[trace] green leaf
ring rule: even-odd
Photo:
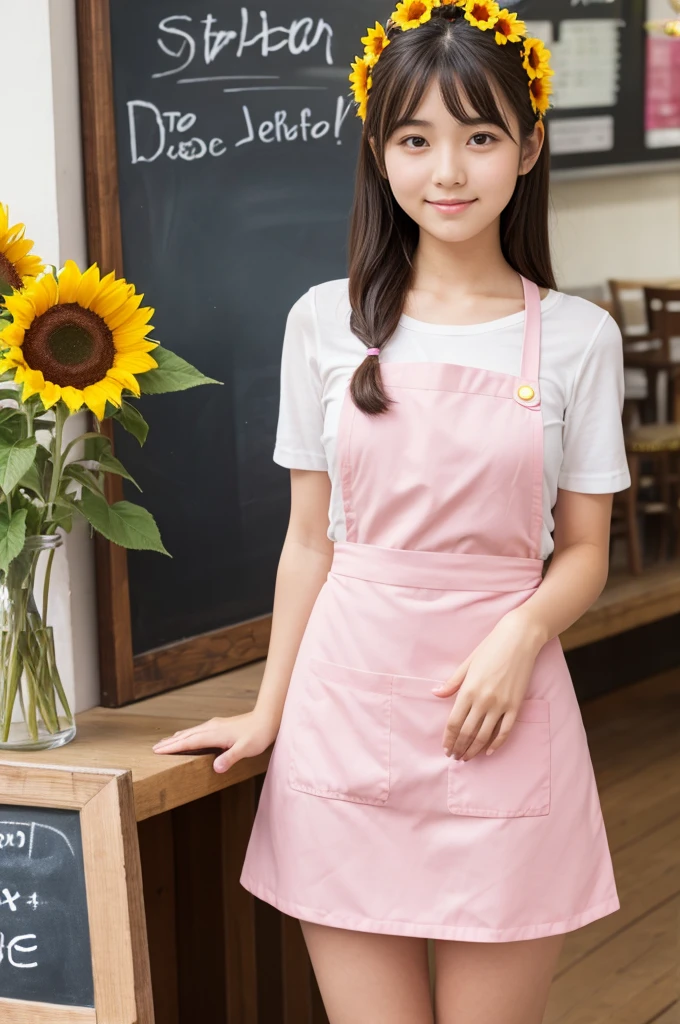
[[[73,515],[76,510],[73,500],[66,496],[62,496],[58,495],[54,501],[51,523],[58,527],[62,527],[67,533],[71,532],[73,521]]]
[[[128,402],[123,400],[120,408],[115,409],[112,415],[123,427],[127,431],[135,437],[142,447],[145,442],[149,428],[147,423],[144,418],[138,410]]]
[[[10,493],[18,482],[28,471],[35,460],[37,443],[34,437],[29,437],[18,441],[10,446],[0,445],[0,489],[6,493]]]
[[[99,466],[103,471],[112,473],[119,475],[132,482],[141,493],[142,489],[117,458],[110,452],[103,452],[99,460]]]
[[[13,289],[11,285],[0,274],[0,294],[8,296],[13,294]]]
[[[200,371],[172,351],[159,345],[149,353],[158,363],[158,367],[136,375],[142,392],[148,394],[156,394],[183,391],[195,386],[212,383],[219,384],[224,383],[203,375]]]
[[[109,451],[111,447],[111,443],[109,438],[102,434],[97,434],[89,433],[84,443],[84,452],[83,459],[90,461],[98,461],[104,451]]]
[[[0,389],[0,400],[14,399],[15,401],[19,402],[21,401],[20,397],[21,393],[21,389]]]
[[[138,550],[151,550],[171,556],[162,543],[156,522],[151,514],[141,507],[126,501],[119,501],[110,506],[104,497],[97,496],[88,491],[84,491],[81,500],[74,502],[75,506],[97,531],[107,539],[123,547]]]
[[[36,460],[18,482],[18,486],[31,491],[38,496],[41,500],[45,501],[45,496],[43,492],[42,477],[42,471],[41,467]]]
[[[84,450],[87,451],[87,445],[89,440],[96,441],[104,437],[98,432],[86,432],[78,436],[70,441],[63,450],[62,455],[62,462],[65,462],[69,453],[79,442],[84,441]],[[108,441],[108,437],[104,439]]]
[[[17,509],[9,519],[7,512],[7,506],[3,504],[0,508],[0,571],[7,572],[10,563],[19,555],[23,548],[25,540],[25,533],[26,509]]]
[[[62,476],[62,482],[66,483],[72,479],[94,493],[103,496],[103,491],[97,480],[96,476],[88,469],[77,462],[74,462],[67,465],[64,470]]]

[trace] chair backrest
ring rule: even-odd
[[[668,289],[680,288],[680,279],[651,280],[647,279],[626,279],[614,278],[607,281],[613,308],[612,315],[619,325],[624,337],[633,339],[637,336],[646,334],[653,329],[648,321],[645,296],[645,287]]]
[[[644,291],[646,317],[650,332],[661,340],[663,348],[664,358],[680,362],[680,287],[657,287],[645,286]]]
[[[647,332],[647,326],[644,295],[645,282],[641,280],[623,279],[609,279],[608,283],[613,309],[612,315],[617,322],[624,337]]]

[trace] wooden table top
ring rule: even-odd
[[[272,747],[255,758],[243,758],[225,773],[216,773],[212,766],[216,754],[156,754],[151,747],[161,738],[216,716],[227,717],[250,711],[255,703],[265,662],[261,660],[227,673],[119,708],[95,707],[76,715],[77,734],[73,740],[62,747],[39,751],[3,751],[0,766],[5,761],[78,767],[130,769],[132,773],[136,817],[139,821],[238,783],[266,771]]]

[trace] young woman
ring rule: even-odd
[[[283,348],[280,415],[274,460],[291,470],[292,512],[277,576],[271,642],[260,693],[253,712],[180,731],[154,748],[164,753],[218,746],[217,772],[274,745],[241,877],[243,887],[300,921],[331,1024],[432,1024],[512,1024],[540,1023],[564,934],[620,908],[584,726],[558,636],[591,606],[606,584],[612,493],[630,485],[622,434],[623,373],[621,333],[609,314],[588,301],[555,290],[548,238],[549,152],[542,118],[550,95],[549,53],[512,13],[491,3],[401,2],[385,27],[371,28],[351,77],[364,125],[351,226],[349,278],[316,284],[296,301],[289,314]],[[426,939],[435,939],[435,999],[431,1006]]]

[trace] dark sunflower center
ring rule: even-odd
[[[103,379],[113,364],[115,348],[111,331],[103,319],[91,310],[85,309],[75,302],[50,307],[45,313],[35,319],[25,334],[22,349],[29,368],[42,371],[45,380],[64,387],[69,386],[82,389]]]
[[[0,278],[4,279],[11,287],[16,289],[21,288],[22,284],[21,278],[12,262],[2,253],[0,253]]]

